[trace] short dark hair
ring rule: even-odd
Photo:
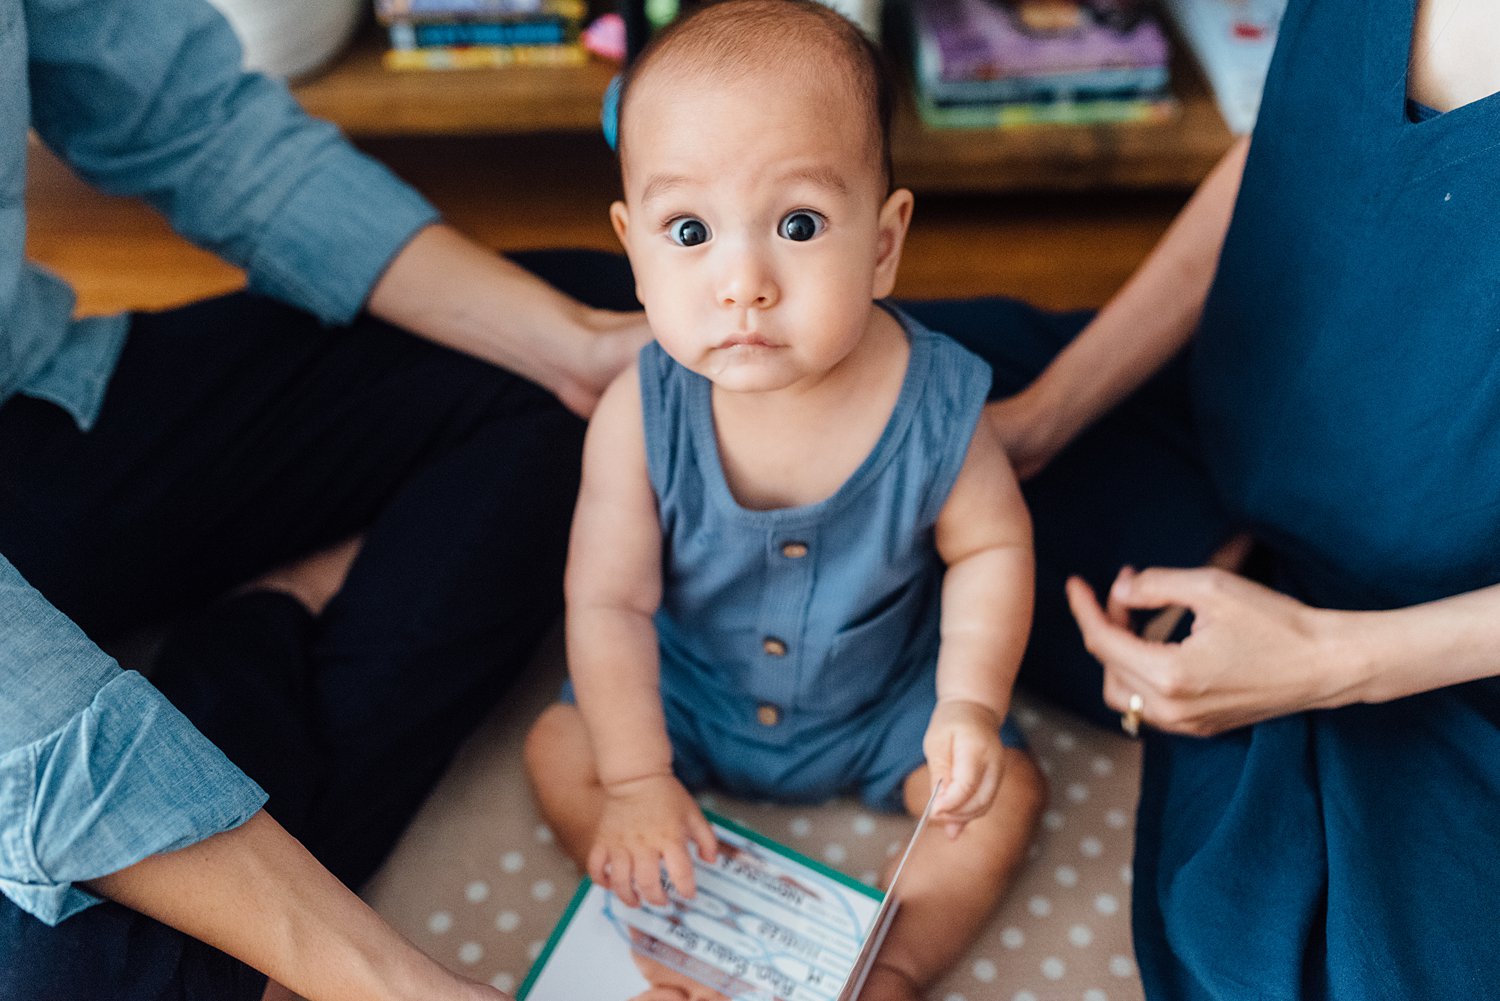
[[[893,184],[890,137],[895,92],[883,51],[850,20],[817,0],[719,0],[703,5],[659,33],[623,72],[618,105],[617,128],[617,152],[623,160],[626,120],[632,87],[658,62],[689,52],[690,63],[729,73],[755,70],[778,41],[827,43],[831,52],[842,64],[854,98],[869,111],[869,132],[887,192]]]

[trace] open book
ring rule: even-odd
[[[689,996],[740,1001],[855,1001],[899,905],[899,878],[936,799],[936,790],[903,853],[889,889],[885,894],[718,815],[707,814],[719,840],[719,856],[713,864],[694,858],[697,893],[690,901],[669,890],[669,905],[631,908],[588,879],[583,881],[517,995],[519,1001],[625,1001],[651,997],[653,988],[668,988]]]

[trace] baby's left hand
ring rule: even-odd
[[[932,715],[924,740],[924,750],[933,783],[942,782],[943,789],[933,808],[932,821],[945,824],[950,837],[956,838],[965,824],[988,811],[996,795],[1004,770],[1004,755],[999,733],[1001,722],[993,710],[979,703],[963,699],[940,700]]]

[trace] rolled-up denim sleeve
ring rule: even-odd
[[[426,200],[376,162],[354,149],[331,124],[307,117],[281,83],[242,71],[239,43],[222,15],[203,0],[30,0],[26,5],[32,120],[41,138],[85,177],[106,191],[144,197],[164,214],[181,235],[247,269],[251,287],[313,312],[328,322],[347,322],[363,305],[370,290],[393,256],[438,213]]]
[[[76,883],[115,872],[147,857],[180,848],[244,823],[265,803],[266,796],[138,673],[124,671],[26,582],[10,563],[0,556],[0,892],[44,922],[55,924],[99,900]]]

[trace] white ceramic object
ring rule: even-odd
[[[367,9],[368,0],[210,0],[225,16],[241,40],[246,68],[284,79],[296,79],[311,74],[331,61],[348,43]]]

